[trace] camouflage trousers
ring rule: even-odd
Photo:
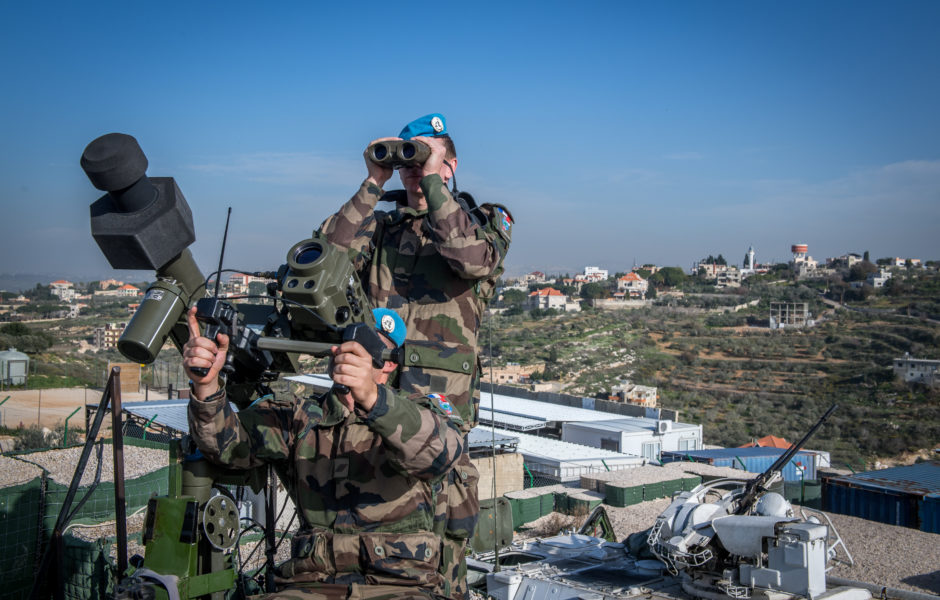
[[[468,596],[466,552],[467,540],[459,539],[445,538],[443,542],[441,573],[445,581],[445,590],[449,593],[446,597],[452,600],[467,600]]]
[[[292,584],[272,594],[261,595],[251,597],[257,600],[434,600],[440,597],[415,587],[405,586],[385,585],[349,584],[304,583],[306,584]]]

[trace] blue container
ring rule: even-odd
[[[895,490],[859,485],[859,481],[847,478],[828,478],[824,485],[824,510],[828,511],[904,527],[918,528],[918,512],[920,501],[918,497]]]
[[[921,502],[919,511],[920,521],[920,529],[923,531],[940,534],[940,493],[926,495]]]
[[[754,473],[760,473],[769,468],[786,451],[778,448],[755,447],[747,448],[728,448],[692,451],[662,452],[662,462],[670,462],[689,460],[721,467],[729,467],[743,470]],[[809,452],[799,451],[783,469],[782,473],[785,481],[799,481],[803,479],[816,479],[816,471],[815,454]],[[804,469],[802,475],[796,465],[801,465]]]

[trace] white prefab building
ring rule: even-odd
[[[579,482],[582,475],[627,469],[642,466],[646,461],[640,457],[528,434],[495,429],[496,436],[510,436],[518,439],[517,452],[523,456],[525,467],[537,477],[551,479],[560,483]],[[473,431],[483,431],[487,435],[492,435],[493,427],[479,426]]]
[[[567,422],[562,424],[562,440],[620,453],[641,456],[648,460],[659,460],[662,451],[689,451],[703,449],[702,426],[671,421],[643,418],[624,417],[620,419],[597,422]]]

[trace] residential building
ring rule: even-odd
[[[529,294],[527,306],[531,309],[533,308],[548,309],[550,308],[564,310],[566,303],[566,296],[554,288],[549,287],[534,291]]]
[[[74,299],[76,292],[74,288],[74,284],[65,280],[58,280],[50,283],[49,286],[51,294],[66,302]]]
[[[621,277],[617,281],[617,290],[623,293],[631,299],[645,299],[648,288],[648,282],[635,272],[631,272]]]
[[[117,288],[123,286],[125,282],[112,279],[102,280],[98,282],[98,286],[100,290],[106,290],[112,287]]]
[[[522,279],[523,283],[529,284],[532,283],[537,284],[546,282],[546,277],[544,273],[540,271],[533,271],[533,272],[523,275]]]
[[[545,363],[539,363],[523,366],[517,363],[510,363],[503,367],[485,367],[481,375],[481,379],[489,383],[504,384],[524,384],[529,383],[532,373],[544,371]]]
[[[598,282],[607,280],[609,275],[607,270],[594,266],[586,266],[583,275],[586,282]]]
[[[894,359],[893,368],[896,376],[903,378],[905,382],[914,382],[932,384],[937,383],[940,379],[940,360],[921,359],[913,358],[906,352],[904,357]]]
[[[655,408],[658,404],[658,388],[654,386],[647,386],[639,385],[628,381],[622,384],[613,386],[612,393],[621,400],[628,403],[648,407]]]
[[[95,329],[95,346],[99,349],[108,349],[117,347],[117,342],[126,327],[126,323],[121,322],[119,323],[109,323],[104,326]]]
[[[692,270],[693,275],[700,273],[704,269],[704,276],[711,278],[716,278],[718,274],[727,271],[729,267],[725,264],[719,264],[715,262],[701,261],[693,265]]]
[[[723,271],[717,273],[715,285],[718,288],[724,288],[741,287],[742,273],[736,266],[731,266]]]
[[[632,272],[641,271],[647,271],[651,275],[657,272],[663,268],[653,264],[645,264],[637,268],[636,266],[632,268]]]
[[[892,276],[891,272],[885,269],[880,269],[879,272],[870,274],[865,281],[874,288],[882,288],[885,284]]]

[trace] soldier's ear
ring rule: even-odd
[[[399,366],[395,363],[390,361],[385,361],[383,366],[381,370],[382,373],[388,374],[392,372]]]

